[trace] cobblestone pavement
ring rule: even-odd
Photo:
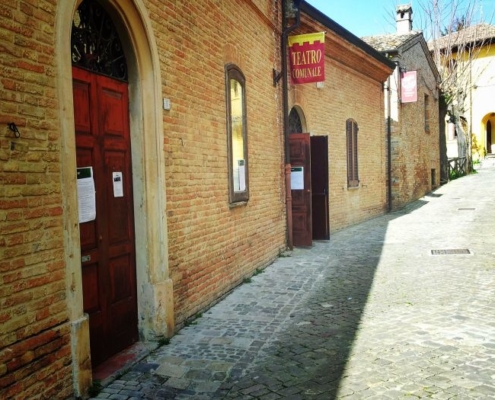
[[[113,383],[103,389],[97,398],[118,399],[347,399],[495,399],[495,164],[488,160],[477,173],[451,182],[400,211],[383,216],[333,234],[329,242],[316,242],[311,249],[297,249],[288,257],[280,258],[263,272],[235,290],[231,294],[173,337],[170,344],[156,350]],[[442,250],[436,256],[432,250]]]

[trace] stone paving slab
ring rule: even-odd
[[[139,364],[101,391],[97,398],[134,399],[397,399],[495,399],[495,163],[488,159],[475,174],[453,181],[401,210],[335,233],[329,242],[315,242],[311,249],[297,249],[288,257],[280,258],[263,272],[236,290],[171,339],[170,344],[157,349]],[[453,250],[468,249],[470,254],[432,254],[432,250]]]

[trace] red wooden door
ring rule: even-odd
[[[311,169],[310,146],[310,135],[307,133],[295,133],[289,135],[290,147],[291,173],[292,214],[293,224],[293,240],[294,246],[312,246],[312,227],[311,204]]]
[[[133,216],[132,173],[130,146],[128,94],[127,83],[119,81],[73,67],[74,108],[77,154],[77,167],[93,167],[96,196],[96,220],[80,223],[84,312],[89,313],[92,363],[94,367],[138,340],[137,319],[135,249]]]

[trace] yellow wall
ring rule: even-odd
[[[495,47],[488,44],[472,52],[473,60],[469,62],[467,53],[458,57],[464,64],[462,68],[464,71],[463,75],[460,79],[466,90],[466,95],[464,101],[464,111],[461,115],[465,117],[467,121],[467,125],[472,134],[472,154],[474,160],[482,158],[488,153],[492,153],[492,148],[487,149],[486,134],[486,122],[492,118],[491,114],[495,112]]]

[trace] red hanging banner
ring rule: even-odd
[[[325,79],[324,67],[325,57],[325,32],[313,33],[293,36],[289,36],[288,40],[289,44],[289,53],[291,73],[291,82],[294,84],[301,84],[315,82],[323,82]]]
[[[401,102],[404,103],[417,102],[417,71],[410,71],[402,73],[401,80]]]

